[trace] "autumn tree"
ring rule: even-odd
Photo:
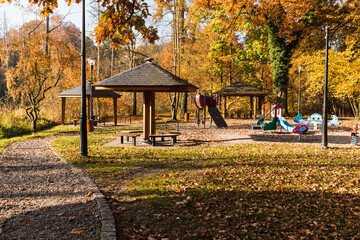
[[[259,31],[267,40],[267,47],[272,68],[274,91],[278,96],[279,100],[286,104],[287,85],[289,80],[289,65],[295,49],[299,46],[300,41],[306,36],[315,28],[320,28],[330,22],[335,21],[338,17],[330,17],[330,12],[337,16],[345,6],[344,1],[312,1],[278,0],[272,1],[266,0],[226,1],[211,0],[209,1],[195,0],[195,7],[205,9],[212,13],[216,11],[222,11],[226,16],[224,23],[231,28],[239,31],[240,36],[247,38],[248,34],[254,31]],[[244,25],[250,26],[244,30]]]
[[[16,65],[10,68],[6,73],[7,86],[9,93],[15,101],[18,101],[25,106],[26,112],[31,124],[32,131],[37,132],[37,123],[40,111],[40,106],[49,91],[58,85],[59,81],[67,75],[65,71],[72,65],[77,53],[73,51],[71,44],[58,36],[47,35],[45,31],[46,26],[40,27],[42,21],[33,21],[24,25],[20,31],[13,33],[11,44],[13,49],[18,52],[19,58]],[[44,47],[44,39],[48,36],[48,45]]]

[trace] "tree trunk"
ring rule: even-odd
[[[50,31],[49,28],[49,16],[47,16],[46,19],[46,27],[45,31],[46,35],[45,40],[45,51],[47,55],[49,55],[48,44],[49,40],[49,36],[48,36]]]
[[[37,131],[37,121],[35,120],[31,120],[31,125],[32,133],[36,133]]]

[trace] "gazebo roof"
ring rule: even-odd
[[[94,90],[93,95],[93,97],[98,98],[98,97],[103,98],[118,98],[122,96],[112,91],[104,90]],[[71,89],[58,93],[58,97],[81,97],[81,86],[78,86]],[[86,85],[86,96],[90,96],[90,82],[87,82]]]
[[[243,82],[239,81],[234,83],[233,83],[215,92],[214,94],[226,96],[266,96],[269,94],[267,93],[262,91]]]
[[[95,84],[96,89],[104,89],[120,91],[139,92],[150,90],[150,91],[163,92],[195,92],[198,88],[177,76],[162,68],[154,63],[150,60],[143,64],[137,66],[129,70],[120,73],[109,78],[103,80]]]

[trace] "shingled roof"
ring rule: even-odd
[[[104,90],[94,90],[93,95],[93,97],[98,98],[96,97],[105,98],[112,98],[121,97],[121,95],[116,93],[112,91]],[[71,89],[58,93],[58,97],[81,97],[81,86],[78,86]],[[90,82],[87,82],[86,85],[86,96],[90,96]]]
[[[198,88],[184,80],[164,69],[149,60],[149,61],[143,64],[137,66],[129,70],[120,73],[109,78],[103,80],[93,85],[98,89],[109,89],[119,91],[129,91],[133,92],[140,91],[145,91],[147,90],[161,92],[192,92],[197,90]]]
[[[226,96],[266,96],[269,94],[267,93],[262,91],[243,82],[239,81],[234,83],[233,83],[215,92],[214,94]]]

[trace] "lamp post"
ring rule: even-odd
[[[328,136],[327,125],[328,127],[327,120],[327,110],[328,106],[327,102],[328,98],[328,55],[329,35],[329,28],[327,25],[325,28],[326,35],[325,39],[326,39],[325,58],[325,72],[324,87],[323,114],[323,120],[322,125],[323,129],[322,136],[322,148],[328,149]]]
[[[298,114],[300,114],[300,108],[301,92],[301,73],[302,65],[298,65],[299,75],[299,81],[298,96]]]
[[[93,94],[92,77],[93,69],[96,63],[96,59],[94,58],[87,58],[88,63],[90,66],[91,73],[90,84],[89,83],[90,87],[90,100],[89,98],[90,102],[90,120],[94,120],[95,118],[93,114]]]
[[[82,7],[82,25],[81,46],[81,104],[80,125],[80,156],[88,156],[87,130],[86,122],[87,118],[86,113],[86,59],[85,38],[85,0],[83,0]]]

